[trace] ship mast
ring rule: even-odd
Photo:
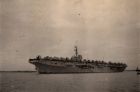
[[[76,57],[78,56],[78,50],[76,45],[75,47],[75,51],[74,49]]]
[[[137,67],[136,71],[139,71],[139,68]]]

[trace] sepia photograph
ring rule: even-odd
[[[140,92],[140,0],[0,0],[0,92]]]

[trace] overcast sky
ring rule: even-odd
[[[139,37],[140,31],[140,0],[0,0],[1,7],[0,10],[0,55],[0,70],[34,70],[34,66],[28,63],[28,59],[37,56],[35,55],[48,56],[56,56],[71,57],[74,53],[74,46],[77,45],[79,50],[79,53],[83,55],[83,58],[89,59],[93,59],[109,61],[116,62],[123,62],[128,65],[127,69],[135,69],[138,65],[140,68],[140,35]]]

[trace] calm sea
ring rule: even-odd
[[[40,74],[40,75],[35,72],[30,72],[32,73],[26,72],[4,72],[0,73],[0,92],[140,92],[140,75],[136,75],[136,72],[124,71],[126,72],[118,73],[98,73],[72,74]]]

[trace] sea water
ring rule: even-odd
[[[116,73],[91,73],[73,74],[38,74],[35,72],[1,72],[0,75],[0,92],[140,92],[140,75],[137,75],[136,72],[132,71],[124,71],[126,72]]]

